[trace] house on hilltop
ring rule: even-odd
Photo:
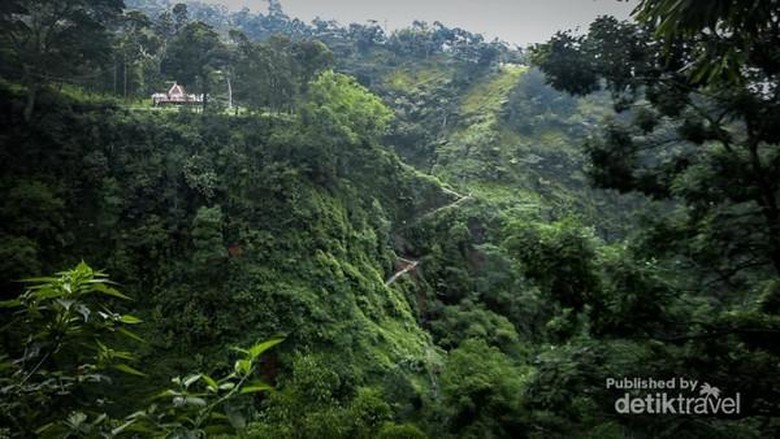
[[[151,96],[154,106],[173,105],[199,105],[203,103],[203,94],[198,95],[192,94],[187,94],[184,89],[184,87],[174,82],[174,83],[167,93],[155,93]]]

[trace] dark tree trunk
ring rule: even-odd
[[[37,96],[40,87],[36,84],[32,84],[28,86],[26,102],[23,114],[24,120],[28,122],[30,121],[34,112]]]
[[[210,87],[208,85],[207,78],[204,78],[203,80],[202,93],[203,91],[202,112],[205,114],[206,110],[208,102],[208,96]]]
[[[114,60],[113,73],[113,93],[115,97],[118,93],[117,86],[117,74],[118,76],[117,70],[117,66],[116,59]]]
[[[774,267],[777,274],[780,275],[780,216],[776,205],[770,205],[763,208],[764,216],[767,223],[769,234],[769,239],[770,259]]]

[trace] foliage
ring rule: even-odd
[[[110,49],[107,28],[121,12],[123,5],[122,0],[107,0],[89,1],[75,0],[64,3],[59,1],[30,1],[13,0],[5,3],[0,10],[0,55],[4,61],[4,75],[19,78],[27,88],[27,99],[24,117],[29,120],[34,109],[38,91],[50,81],[63,82],[76,75],[85,73],[85,69],[107,55]]]
[[[379,432],[377,438],[380,439],[425,439],[427,436],[415,426],[410,424],[394,425],[396,424],[385,424]]]
[[[290,380],[286,383],[282,391],[274,394],[266,401],[267,409],[263,414],[261,422],[253,424],[249,431],[251,437],[265,437],[270,435],[281,438],[295,437],[360,438],[371,438],[393,430],[390,422],[392,411],[381,390],[367,387],[351,388],[354,384],[347,381],[349,378],[344,373],[338,374],[322,363],[322,357],[317,355],[296,356],[294,370]],[[403,435],[408,431],[401,430]]]
[[[449,428],[461,437],[511,437],[522,432],[522,412],[519,406],[523,375],[522,370],[513,365],[510,359],[502,354],[495,348],[488,347],[486,343],[478,339],[473,339],[465,342],[457,349],[451,352],[445,371],[442,376],[442,390],[449,414]]]
[[[632,124],[617,120],[604,124],[602,132],[590,139],[586,147],[592,162],[591,175],[596,184],[624,191],[641,191],[659,198],[672,197],[689,207],[687,226],[698,239],[716,241],[720,247],[730,248],[725,260],[691,249],[695,261],[714,266],[726,280],[754,267],[780,270],[778,199],[777,135],[771,114],[776,114],[777,99],[776,62],[753,51],[763,50],[763,38],[777,38],[767,26],[772,14],[761,20],[752,15],[737,17],[739,11],[718,2],[709,5],[703,15],[693,18],[683,6],[666,2],[643,2],[639,16],[647,21],[644,26],[602,18],[593,23],[587,36],[574,37],[568,34],[559,34],[536,50],[536,61],[555,87],[575,94],[596,89],[601,78],[612,93],[618,110],[631,108],[637,111]],[[755,36],[744,60],[725,55],[721,67],[705,68],[700,57],[719,53],[717,49],[709,50],[710,44],[744,45],[749,34]],[[715,35],[695,31],[706,26],[734,29],[747,26],[760,34],[733,32]],[[571,51],[585,62],[593,75],[586,77],[565,62]],[[744,234],[744,221],[758,226],[757,233]],[[669,16],[656,23],[659,11],[669,9]],[[712,226],[723,232],[713,235]],[[735,61],[742,67],[728,66]],[[565,78],[569,74],[580,77]]]
[[[512,251],[518,252],[518,257],[522,263],[526,276],[537,281],[544,291],[564,307],[572,308],[576,311],[581,311],[586,304],[596,305],[599,287],[599,280],[594,265],[595,249],[592,239],[583,228],[567,221],[534,228],[520,226],[518,232],[523,237],[510,235],[507,247]]]
[[[234,59],[235,98],[245,105],[252,109],[290,110],[297,100],[308,88],[308,84],[322,71],[333,65],[332,53],[324,44],[316,40],[295,41],[281,36],[275,37],[264,43],[253,42],[245,35],[237,31],[231,31],[231,38],[236,45]]]
[[[191,86],[195,90],[207,96],[212,88],[212,76],[221,66],[226,55],[224,46],[216,32],[209,26],[201,22],[193,22],[182,27],[168,45],[165,57],[162,62],[161,71],[181,81],[183,85]],[[208,99],[204,99],[205,106]]]
[[[241,413],[228,404],[239,395],[273,390],[270,386],[254,378],[258,357],[284,339],[279,337],[259,343],[245,350],[237,349],[243,356],[235,363],[233,372],[218,381],[204,374],[197,374],[171,380],[177,387],[160,393],[150,407],[131,414],[123,420],[113,419],[107,413],[111,395],[106,390],[106,385],[122,379],[122,375],[111,374],[111,369],[137,378],[147,376],[129,363],[137,362],[137,355],[123,348],[127,341],[145,343],[142,339],[127,327],[141,323],[140,319],[130,314],[118,314],[106,306],[104,296],[128,300],[103,273],[95,271],[83,262],[71,270],[49,277],[27,279],[30,288],[18,298],[0,303],[3,308],[15,311],[12,320],[5,326],[10,344],[5,345],[2,367],[3,419],[13,437],[31,434],[55,437],[74,434],[97,438],[100,433],[113,437],[126,432],[141,432],[169,437],[188,437],[216,431],[231,431],[245,427],[246,421]],[[202,382],[203,390],[195,391],[194,383]],[[225,410],[226,414],[216,413],[216,409]]]
[[[284,337],[276,337],[256,344],[246,349],[235,348],[242,356],[235,362],[232,371],[221,379],[215,379],[206,374],[194,374],[183,377],[175,377],[171,381],[176,387],[161,392],[154,398],[156,402],[146,409],[129,415],[121,426],[111,431],[115,434],[121,431],[163,434],[166,437],[204,437],[220,433],[231,433],[245,429],[248,422],[247,410],[237,403],[239,396],[271,391],[273,387],[256,378],[258,358],[270,348],[284,341]],[[199,384],[200,390],[195,386]]]
[[[431,325],[431,331],[439,345],[446,349],[454,349],[468,339],[477,339],[484,340],[492,346],[499,347],[502,351],[513,353],[519,340],[518,336],[514,327],[505,317],[484,309],[467,300],[456,306],[446,306],[442,314]]]
[[[766,217],[774,176],[773,95],[771,29],[737,8],[715,1],[702,22],[684,11],[691,2],[643,2],[639,12],[661,4],[679,24],[657,27],[668,16],[659,12],[638,25],[600,18],[586,37],[563,32],[535,53],[540,69],[525,67],[522,53],[462,29],[423,21],[387,34],[376,22],[344,26],[319,19],[309,25],[286,15],[277,0],[265,12],[235,11],[208,4],[130,0],[123,16],[101,23],[100,38],[110,37],[111,50],[94,52],[79,69],[90,76],[36,92],[35,117],[24,119],[29,88],[12,64],[2,64],[0,86],[0,276],[7,299],[22,288],[13,279],[74,264],[85,254],[112,273],[136,299],[119,307],[145,321],[134,330],[146,343],[120,336],[121,320],[99,334],[83,330],[105,306],[95,293],[83,300],[92,311],[89,319],[72,310],[86,344],[65,346],[37,369],[50,374],[20,399],[4,398],[5,418],[52,436],[289,437],[442,437],[776,437],[778,294]],[[686,377],[743,394],[743,413],[733,418],[615,416],[613,391],[603,381],[623,376]],[[48,346],[18,325],[3,329],[4,379],[16,391],[36,383],[13,371],[36,364],[20,362],[26,345]],[[207,94],[208,111],[152,108],[138,100],[167,88],[169,80]],[[80,374],[112,378],[111,384],[73,381],[67,395],[58,395],[49,380]],[[586,174],[604,187],[640,191],[666,201],[649,204],[644,197],[588,187]],[[723,54],[723,67],[701,73],[700,53]],[[110,352],[135,359],[98,363],[95,336]],[[274,332],[288,334],[283,348],[257,358],[280,339],[252,345]],[[53,300],[38,317],[51,317],[59,302]],[[544,83],[544,78],[579,96],[569,96]],[[757,140],[758,173],[749,143]],[[48,334],[44,320],[34,320],[38,332]],[[0,6],[6,19],[17,3]],[[3,59],[14,51],[2,42]]]
[[[305,125],[314,131],[314,135],[334,140],[338,143],[349,145],[357,145],[376,142],[384,132],[391,117],[389,109],[378,99],[348,76],[330,71],[325,71],[311,85],[308,95],[307,103],[302,109],[302,116]]]
[[[623,191],[638,191],[668,202],[651,211],[626,249],[604,249],[601,299],[591,312],[592,333],[642,340],[640,334],[657,343],[658,356],[666,359],[658,370],[668,370],[684,364],[689,370],[706,370],[732,388],[775,385],[755,377],[751,384],[731,378],[763,368],[763,355],[776,356],[776,350],[765,351],[760,338],[774,332],[774,316],[747,304],[760,300],[758,291],[778,273],[777,172],[777,136],[770,119],[777,105],[777,50],[765,44],[777,38],[776,13],[767,2],[757,2],[755,14],[739,2],[712,2],[702,6],[691,2],[642,1],[637,9],[638,23],[619,22],[611,18],[598,18],[583,37],[561,32],[537,48],[533,57],[552,85],[575,95],[605,87],[612,96],[617,115],[606,120],[584,145],[590,160],[589,176],[598,185]],[[749,423],[707,423],[707,428],[719,434],[757,435]],[[699,435],[698,427],[675,424],[671,426],[630,426],[648,431],[666,430],[667,434]],[[738,367],[731,362],[740,339],[746,342]],[[572,70],[565,60],[571,56],[586,67]],[[756,392],[756,402],[765,399]]]
[[[201,207],[198,211],[193,222],[193,229],[192,234],[194,251],[193,258],[193,262],[204,270],[224,259],[225,255],[224,242],[222,231],[222,214],[218,205],[212,208]]]
[[[14,317],[3,326],[13,344],[3,347],[3,423],[12,427],[14,432],[30,434],[59,420],[76,406],[99,411],[100,397],[83,398],[91,387],[91,393],[110,380],[108,370],[113,369],[132,374],[143,375],[129,363],[136,358],[130,351],[122,350],[117,338],[141,340],[125,326],[138,324],[142,321],[131,314],[120,314],[103,305],[99,296],[108,296],[126,300],[130,299],[115,289],[105,274],[94,271],[83,262],[70,271],[57,273],[56,277],[48,277],[27,279],[28,289],[17,299],[2,302],[2,307],[14,311]]]
[[[760,0],[751,4],[721,0],[701,3],[687,2],[673,2],[666,0],[644,0],[637,6],[635,15],[639,22],[655,24],[654,35],[659,38],[670,40],[679,38],[694,42],[691,48],[691,64],[685,68],[696,78],[709,80],[725,79],[739,83],[745,78],[739,78],[745,74],[744,64],[757,64],[759,68],[766,68],[777,64],[777,59],[770,54],[777,49],[772,46],[777,37],[777,30],[773,23],[777,20],[778,14],[776,6],[769,0]],[[720,63],[711,63],[710,59],[720,59]]]

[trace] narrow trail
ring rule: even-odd
[[[430,217],[443,210],[455,207],[467,201],[472,199],[471,195],[463,195],[446,188],[442,188],[442,191],[458,198],[454,201],[424,214],[418,218],[418,220]],[[395,282],[399,277],[415,269],[419,265],[420,261],[418,260],[412,260],[400,257],[397,260],[406,266],[396,272],[389,278],[385,282],[385,286],[388,286]]]
[[[394,282],[401,276],[406,273],[415,269],[419,263],[419,261],[410,260],[403,258],[399,258],[399,260],[407,265],[402,269],[398,271],[394,274],[385,282],[385,286],[389,286]]]
[[[452,195],[456,196],[458,198],[462,198],[467,197],[447,188],[443,187],[442,188],[442,192]]]
[[[418,219],[422,219],[430,217],[438,213],[443,210],[452,208],[472,199],[473,198],[470,195],[464,196],[449,204],[442,206],[424,214]]]

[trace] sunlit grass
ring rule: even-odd
[[[522,74],[528,70],[526,66],[510,64],[500,66],[498,72],[484,81],[480,82],[470,89],[461,103],[461,109],[463,114],[468,116],[481,115],[487,116],[493,115],[501,109],[513,87],[517,84]]]

